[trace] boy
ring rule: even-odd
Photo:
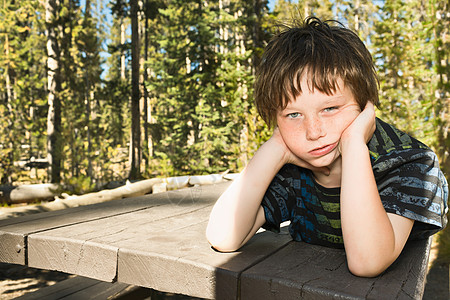
[[[438,165],[438,158],[427,146],[375,117],[374,105],[378,104],[378,83],[371,55],[356,34],[347,29],[310,17],[304,23],[287,29],[273,38],[266,48],[255,84],[255,100],[259,113],[269,126],[275,127],[272,137],[260,147],[244,170],[219,199],[212,210],[206,234],[211,246],[220,251],[235,251],[247,242],[262,225],[265,229],[279,230],[280,223],[290,220],[289,230],[293,239],[330,247],[345,248],[349,270],[355,275],[369,277],[378,275],[393,263],[401,252],[408,238],[425,238],[446,226],[448,185]]]

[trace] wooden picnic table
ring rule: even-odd
[[[205,229],[212,206],[229,183],[222,183],[154,194],[4,220],[0,221],[0,261],[79,275],[107,282],[121,282],[167,292],[211,299],[421,299],[423,293],[430,245],[430,240],[408,242],[399,259],[383,274],[375,278],[362,278],[352,275],[347,268],[344,251],[292,241],[286,230],[279,234],[264,231],[257,233],[241,250],[231,253],[220,253],[213,250],[205,239]]]

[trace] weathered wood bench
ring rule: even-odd
[[[39,300],[37,299],[53,300],[66,299],[64,300],[77,299],[143,299],[148,297],[151,295],[151,291],[147,291],[144,289],[122,283],[116,282],[113,283],[100,281],[85,277],[77,276],[40,289],[34,292],[15,298],[15,300]]]
[[[344,251],[291,241],[288,233],[279,234],[260,232],[238,251],[233,253],[219,253],[211,249],[204,236],[210,210],[218,197],[229,184],[225,183],[161,193],[44,213],[0,221],[0,261],[79,275],[107,282],[118,282],[151,288],[160,291],[212,299],[421,299],[423,293],[431,240],[408,242],[401,256],[386,272],[375,278],[362,278],[354,276],[347,269]]]

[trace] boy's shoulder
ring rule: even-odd
[[[418,140],[404,132],[378,118],[376,120],[376,130],[368,145],[370,153],[373,159],[376,160],[381,156],[404,152],[432,152],[430,148]]]

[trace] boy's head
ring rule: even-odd
[[[371,55],[357,35],[335,21],[327,21],[323,22],[316,18],[310,16],[302,23],[287,28],[277,35],[273,37],[265,49],[257,74],[255,86],[255,99],[257,108],[260,115],[269,126],[275,125],[277,112],[284,109],[289,102],[301,94],[300,81],[307,72],[307,80],[310,91],[315,89],[329,95],[336,91],[338,78],[342,80],[345,86],[349,88],[358,104],[362,110],[369,100],[378,106],[378,81]],[[328,24],[332,22],[337,23],[336,27]]]

